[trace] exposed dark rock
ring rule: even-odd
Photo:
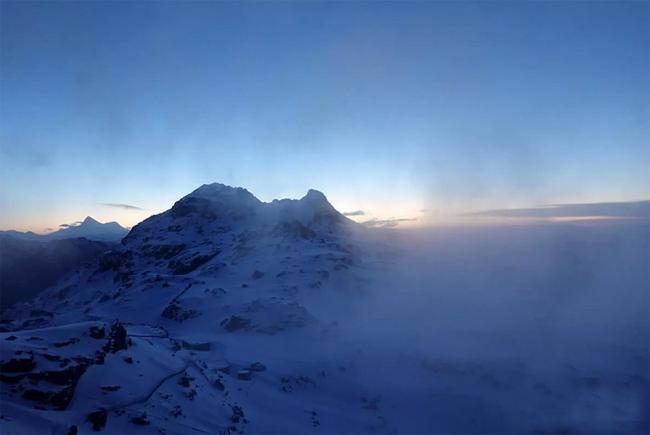
[[[140,414],[142,415],[132,417],[131,420],[132,423],[138,425],[147,425],[151,424],[147,417],[146,413]]]
[[[174,320],[178,317],[180,311],[180,307],[176,302],[172,302],[166,306],[161,314],[162,317],[167,319]]]
[[[206,263],[219,254],[218,250],[211,254],[202,255],[198,255],[186,261],[174,260],[170,261],[169,266],[171,268],[174,275],[184,275],[189,273],[195,270],[199,267]]]
[[[179,405],[175,405],[173,409],[169,412],[170,415],[176,418],[183,415],[182,409]]]
[[[109,270],[116,271],[124,267],[133,267],[133,253],[130,251],[109,251],[104,254],[99,261],[99,265],[98,272],[104,272]]]
[[[57,385],[76,385],[77,381],[84,373],[88,366],[87,364],[81,364],[77,365],[73,365],[59,371],[54,370],[42,372],[34,372],[28,374],[28,378],[38,381],[42,380]]]
[[[26,376],[21,374],[12,376],[4,374],[5,373],[0,373],[0,382],[13,385],[13,384],[17,384],[21,380]]]
[[[32,319],[28,319],[23,322],[22,323],[18,329],[35,329],[41,327],[42,327],[48,324],[48,320],[44,318],[34,318]]]
[[[120,389],[122,387],[118,385],[113,385],[111,386],[102,386],[101,389],[105,391],[116,391]]]
[[[104,345],[103,350],[107,352],[114,353],[120,350],[124,350],[128,348],[127,332],[123,325],[118,321],[114,321],[111,326],[108,336],[108,342]]]
[[[35,401],[42,403],[48,402],[53,393],[51,392],[43,391],[32,389],[28,389],[23,392],[22,398],[26,400]]]
[[[250,370],[245,369],[243,370],[238,371],[237,376],[238,379],[243,380],[251,380],[253,376],[253,372]]]
[[[108,414],[106,410],[101,409],[96,411],[92,412],[87,415],[87,420],[92,424],[93,430],[98,431],[102,430],[106,423]]]
[[[36,363],[34,360],[34,356],[32,352],[26,352],[27,356],[23,357],[13,358],[8,361],[0,363],[0,372],[7,373],[27,372],[32,370],[36,367]]]
[[[52,395],[50,400],[55,409],[61,410],[65,410],[68,406],[72,399],[74,394],[74,390],[76,386],[76,381],[74,385],[68,386],[62,389],[58,392]]]
[[[190,319],[195,318],[201,315],[199,311],[191,309],[187,310],[182,309],[178,303],[174,301],[167,305],[161,314],[162,317],[167,319],[174,320],[181,322]]]
[[[256,372],[262,372],[266,370],[266,366],[263,364],[259,362],[253,362],[249,367],[250,370]]]
[[[181,344],[181,345],[183,349],[199,351],[207,351],[211,350],[211,346],[209,342],[203,343],[190,343],[183,340],[182,339]]]
[[[43,391],[35,389],[28,389],[23,392],[22,398],[26,400],[34,401],[41,405],[51,405],[58,410],[65,410],[72,399],[74,390],[73,386],[67,386],[56,392],[50,391]]]
[[[256,269],[252,275],[252,278],[255,279],[260,279],[264,276],[264,272],[257,270]]]
[[[221,321],[221,325],[227,332],[233,332],[244,329],[248,329],[251,325],[251,321],[249,319],[235,315],[233,315]]]
[[[184,392],[184,396],[188,398],[190,400],[194,400],[195,396],[196,398],[197,393],[196,389],[191,389],[191,390]]]
[[[117,271],[115,274],[114,279],[114,283],[120,283],[125,285],[129,287],[134,276],[134,272],[131,270],[124,270],[122,271]]]
[[[68,340],[60,342],[53,343],[53,346],[57,348],[64,347],[74,344],[78,343],[80,340],[80,339],[76,337],[73,337]]]
[[[181,199],[174,204],[171,210],[171,214],[174,219],[182,218],[191,214],[198,215],[204,218],[212,220],[216,220],[218,216],[213,207],[213,203],[209,199],[188,196]]]
[[[39,385],[42,381],[51,384],[65,386],[57,391],[46,390],[42,391],[37,388],[31,388],[24,391],[22,397],[26,400],[36,401],[41,406],[51,405],[54,409],[61,410],[65,410],[72,399],[76,387],[80,378],[86,370],[90,363],[86,358],[75,358],[79,364],[69,366],[61,370],[52,370],[40,372],[36,371],[27,374],[26,376],[32,385]]]
[[[186,244],[178,244],[174,245],[168,244],[164,244],[162,245],[147,245],[143,246],[142,250],[144,255],[152,257],[159,260],[168,260],[179,254],[181,252],[186,248]]]
[[[34,309],[30,311],[30,317],[53,317],[53,313],[50,312],[45,310],[39,309]]]
[[[102,327],[95,326],[91,326],[89,330],[89,336],[95,339],[100,339],[105,338],[105,329],[102,325]]]
[[[213,384],[218,390],[223,391],[225,390],[225,386],[221,380],[219,379],[215,379],[213,383]]]
[[[72,425],[68,430],[67,435],[77,435],[78,433],[78,429],[76,425]]]
[[[292,392],[294,388],[303,388],[307,386],[314,386],[315,384],[311,377],[302,375],[303,376],[286,376],[281,378],[281,390],[285,392]]]
[[[230,374],[232,367],[229,363],[228,365],[220,368],[218,368],[218,371],[226,374]]]
[[[243,409],[239,406],[236,405],[232,407],[232,411],[231,420],[233,423],[237,423],[245,421],[245,417]]]
[[[103,351],[99,351],[99,350],[95,352],[94,359],[94,363],[100,365],[104,364],[105,360],[105,352]]]
[[[16,336],[12,335],[7,337],[4,339],[7,341],[14,341],[18,338]]]
[[[187,375],[184,375],[180,378],[179,379],[178,384],[183,387],[188,388],[190,387],[190,383],[194,380],[194,378]]]

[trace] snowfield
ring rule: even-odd
[[[310,433],[641,433],[650,431],[648,222],[600,222],[596,224],[559,224],[402,231],[370,231],[340,215],[320,192],[311,191],[302,199],[262,203],[245,189],[206,184],[177,202],[171,209],[134,227],[118,248],[106,253],[99,261],[70,275],[29,303],[16,305],[2,314],[1,351],[0,432],[4,434],[147,433],[167,434]]]

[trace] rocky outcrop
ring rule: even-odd
[[[119,351],[127,349],[129,345],[127,336],[127,332],[124,326],[118,321],[114,321],[109,332],[107,341],[103,348],[104,352],[115,353]]]
[[[11,359],[5,362],[0,363],[0,372],[5,373],[9,373],[28,372],[34,369],[36,365],[34,358],[33,352],[29,351],[27,352],[17,351],[22,353],[19,356]]]
[[[199,311],[191,309],[183,309],[179,303],[174,301],[167,305],[161,314],[161,317],[171,320],[182,322],[194,318],[198,317],[202,314]]]
[[[225,319],[221,322],[221,326],[228,332],[232,332],[249,329],[251,325],[250,319],[234,315]]]
[[[43,342],[41,348],[45,351],[29,350],[15,350],[13,357],[0,362],[1,375],[0,383],[11,386],[11,392],[18,393],[23,400],[34,402],[34,407],[41,409],[64,410],[68,408],[80,379],[89,367],[95,364],[103,364],[107,354],[112,354],[128,348],[129,340],[126,329],[119,321],[114,321],[106,333],[107,325],[94,325],[87,329],[77,329],[79,335],[60,342]],[[28,346],[29,340],[16,339],[11,342],[11,347],[20,349],[23,345]],[[79,344],[85,335],[85,343]]]
[[[105,427],[108,415],[107,410],[103,409],[91,412],[87,416],[87,420],[91,423],[93,430],[98,431],[102,430]]]
[[[199,267],[206,263],[219,254],[218,250],[210,254],[202,255],[197,255],[187,260],[174,260],[169,262],[169,267],[174,275],[184,275],[189,273],[195,270]]]

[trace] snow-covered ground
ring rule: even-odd
[[[367,231],[340,215],[319,192],[311,191],[303,199],[262,203],[245,190],[207,184],[176,203],[173,208],[136,226],[117,250],[106,254],[98,264],[79,270],[29,304],[16,306],[3,315],[0,433],[169,433],[470,433],[646,432],[650,423],[649,366],[648,222],[534,225],[399,231]]]

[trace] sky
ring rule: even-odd
[[[448,216],[495,209],[567,203],[634,201],[650,198],[650,3],[644,1],[400,2],[1,2],[0,7],[0,229],[44,230],[92,216],[101,221],[116,220],[127,227],[169,208],[175,201],[204,183],[216,182],[245,187],[262,200],[302,197],[309,188],[319,189],[341,212],[356,212],[356,220],[404,219],[403,223],[434,223]]]

